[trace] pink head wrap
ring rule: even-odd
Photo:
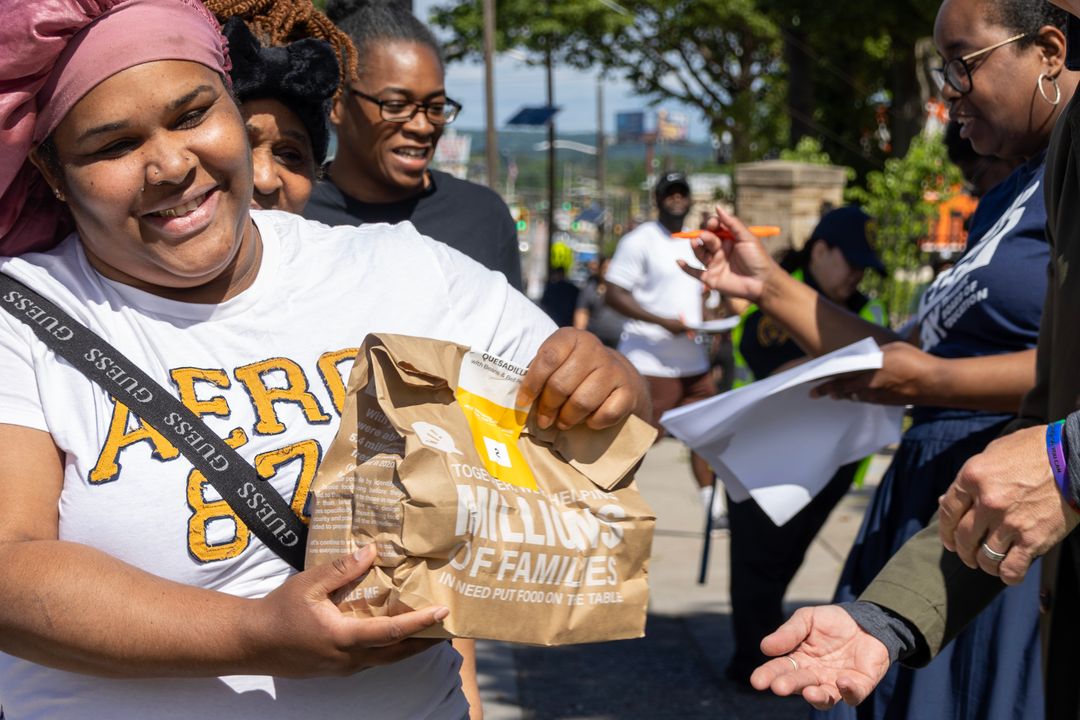
[[[196,61],[228,76],[227,46],[212,15],[196,0],[63,0],[45,3],[31,2],[13,3],[0,26],[0,172],[0,256],[49,249],[73,226],[67,207],[54,198],[43,177],[27,158],[32,147],[47,138],[80,99],[106,78],[135,65],[162,60]]]

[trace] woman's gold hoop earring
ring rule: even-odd
[[[1051,76],[1046,73],[1041,73],[1038,79],[1037,83],[1040,94],[1046,102],[1052,106],[1056,106],[1060,103],[1061,97],[1061,90],[1056,77]],[[1054,99],[1048,97],[1043,84],[1044,78],[1049,80],[1055,92]]]

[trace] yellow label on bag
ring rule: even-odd
[[[492,477],[512,485],[533,490],[537,489],[535,478],[518,447],[518,440],[524,428],[528,409],[511,407],[525,370],[492,355],[471,352],[463,359],[458,386],[455,396],[467,420],[475,447],[486,469]]]

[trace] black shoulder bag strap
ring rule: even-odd
[[[8,275],[0,273],[0,307],[30,327],[43,343],[118,400],[169,440],[213,486],[243,523],[264,543],[296,569],[303,569],[307,529],[281,495],[256,473],[255,469],[213,432],[190,410],[103,339],[42,296]]]

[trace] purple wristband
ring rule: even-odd
[[[1067,467],[1064,443],[1064,428],[1065,420],[1047,425],[1046,438],[1047,456],[1058,489],[1062,496],[1075,511],[1080,512],[1080,506],[1073,498],[1072,490]]]

